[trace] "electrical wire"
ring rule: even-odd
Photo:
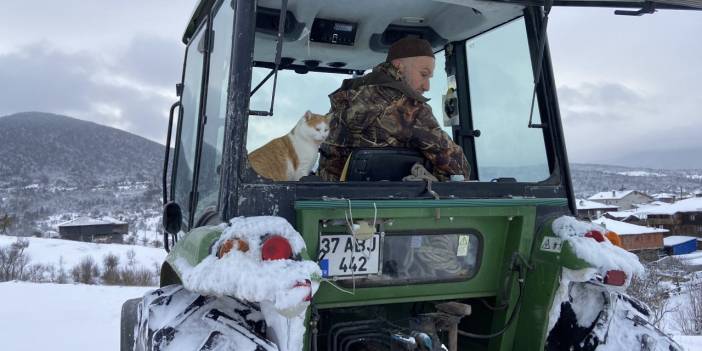
[[[521,301],[523,294],[523,281],[520,281],[519,286],[519,292],[516,304],[506,324],[499,331],[489,334],[479,334],[467,332],[459,329],[458,334],[471,338],[483,339],[487,339],[495,337],[503,334],[511,326],[514,321],[517,314],[520,309],[521,305]]]

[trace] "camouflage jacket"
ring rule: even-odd
[[[461,148],[452,141],[446,133],[442,131],[433,115],[427,99],[414,91],[403,81],[399,72],[390,63],[382,63],[374,68],[372,72],[359,78],[345,80],[340,88],[330,95],[331,105],[330,133],[327,139],[320,147],[319,175],[325,180],[338,181],[348,157],[355,148],[388,147],[399,147],[419,150],[434,166],[434,174],[441,180],[446,180],[450,174],[462,174],[468,180],[469,166]]]

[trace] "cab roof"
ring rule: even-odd
[[[343,1],[313,0],[289,0],[286,21],[282,56],[284,65],[313,68],[317,70],[366,70],[385,60],[386,53],[391,43],[405,35],[420,36],[430,41],[436,52],[449,42],[467,39],[509,21],[522,15],[525,6],[544,5],[545,0],[365,0]],[[277,24],[281,5],[281,0],[258,0],[257,5],[257,17],[254,58],[258,66],[271,66],[275,56]],[[553,6],[581,6],[614,7],[640,9],[646,13],[655,9],[702,9],[702,0],[553,0]],[[186,45],[217,0],[201,0],[194,10],[183,37],[183,41]],[[353,40],[351,45],[320,41],[318,38],[333,35],[330,26],[353,27]],[[321,26],[316,22],[326,22]]]
[[[462,40],[485,31],[522,15],[524,5],[500,2],[476,0],[363,0],[330,2],[325,0],[289,0],[282,56],[285,62],[322,68],[342,68],[352,70],[366,70],[385,60],[387,51],[392,42],[407,34],[419,36],[429,40],[437,52],[448,42]],[[257,5],[257,19],[254,60],[264,65],[274,61],[276,46],[275,29],[269,24],[277,22],[281,5],[281,0],[258,0]],[[352,45],[341,45],[315,40],[320,27],[312,24],[320,20],[335,23],[353,25],[355,31]],[[195,9],[183,38],[184,43],[188,42],[210,8],[215,4],[216,0],[202,0]]]

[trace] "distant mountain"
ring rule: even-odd
[[[0,186],[59,183],[69,186],[95,185],[123,181],[139,181],[152,180],[161,173],[164,146],[149,140],[121,130],[61,115],[37,112],[26,112],[0,117]]]
[[[632,167],[637,167],[680,170],[685,169],[702,169],[702,146],[695,148],[670,149],[666,150],[654,150],[640,151],[620,157],[607,160],[603,160],[603,163]]]
[[[678,194],[682,192],[691,192],[702,188],[702,168],[681,170],[654,168],[636,168],[620,166],[593,164],[581,164],[575,163],[570,165],[572,179],[575,193],[577,197],[588,197],[600,191],[627,189],[643,191],[649,194],[664,193]]]

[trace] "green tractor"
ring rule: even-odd
[[[336,1],[306,0],[200,0],[182,37],[187,46],[182,81],[176,86],[180,101],[172,105],[167,140],[170,146],[173,123],[177,122],[174,157],[166,147],[164,171],[164,241],[168,256],[161,269],[160,288],[122,305],[121,350],[596,350],[681,350],[680,346],[648,322],[648,307],[622,293],[631,276],[642,269],[635,256],[616,246],[616,235],[596,226],[574,220],[575,205],[546,34],[551,6],[617,6],[621,15],[638,15],[659,9],[700,7],[695,1],[469,0]],[[421,158],[410,150],[378,148],[352,154],[347,164],[349,179],[327,183],[312,175],[293,182],[273,182],[257,175],[247,161],[247,151],[294,125],[289,116],[274,112],[274,106],[303,111],[317,105],[345,79],[361,76],[383,60],[391,44],[407,35],[426,39],[435,50],[437,68],[430,95],[434,113],[443,128],[464,151],[471,167],[469,179],[401,181]]]

